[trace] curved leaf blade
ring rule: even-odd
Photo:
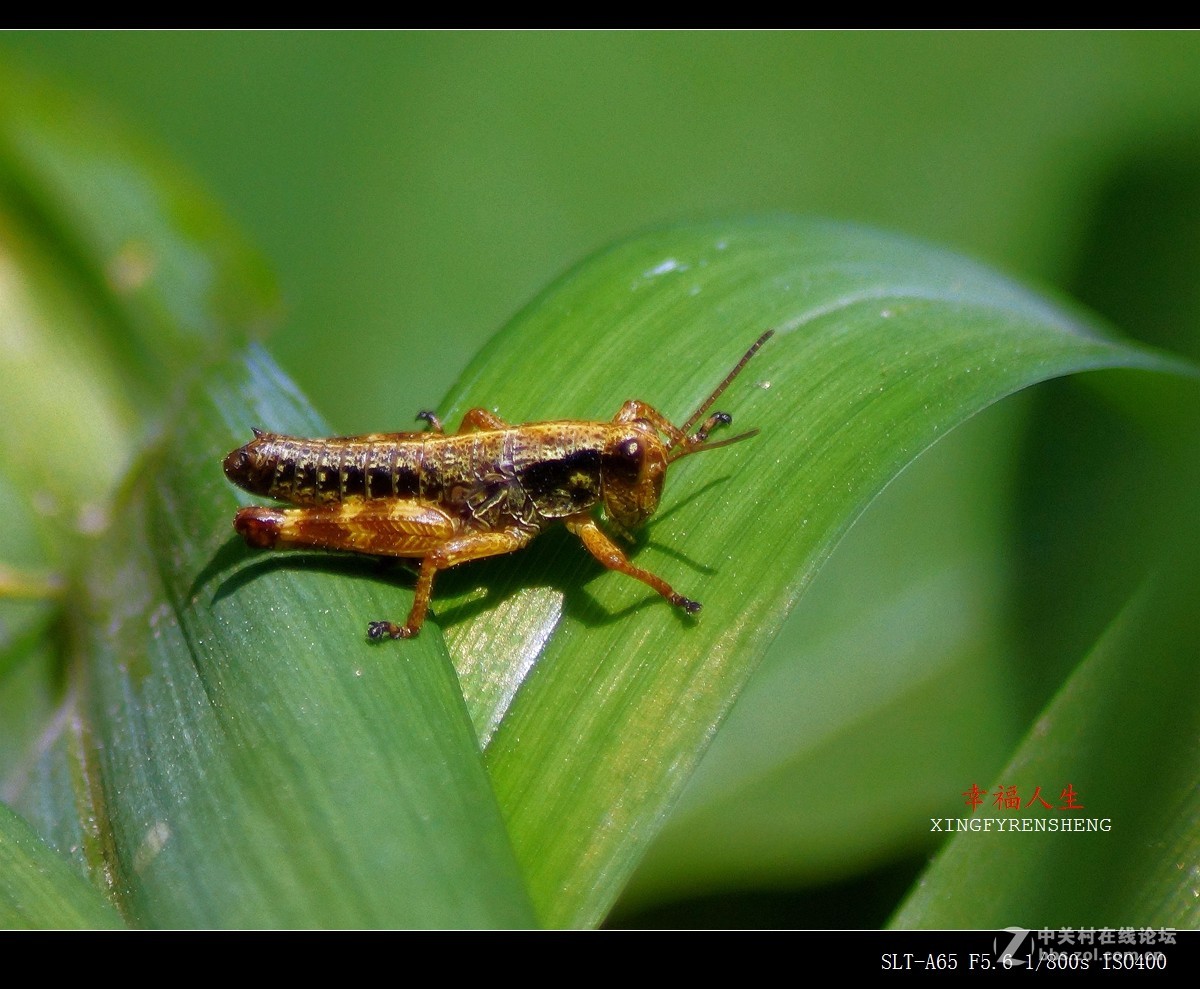
[[[80,805],[100,822],[113,889],[137,924],[168,927],[227,926],[512,927],[534,923],[454,676],[434,628],[404,650],[367,643],[365,621],[405,609],[404,595],[357,562],[325,560],[335,574],[322,573],[322,561],[250,552],[230,528],[234,508],[247,500],[221,475],[221,457],[248,438],[250,425],[314,436],[328,432],[262,352],[208,379],[162,456],[147,463],[87,579],[88,607],[79,625],[82,652],[76,674],[89,727],[93,782],[79,794]]]
[[[616,908],[620,915],[721,890],[761,889],[794,891],[859,881],[878,890],[877,898],[857,894],[849,915],[830,914],[833,927],[885,922],[896,906],[891,884],[860,880],[864,873],[937,847],[926,818],[960,790],[963,777],[995,775],[1027,727],[1013,699],[1012,651],[1007,636],[1007,549],[1011,518],[1006,499],[1013,449],[1027,402],[1005,401],[952,431],[896,478],[850,529],[792,612],[713,740],[662,831],[658,833]],[[811,923],[822,925],[821,894],[813,890]]]
[[[1196,894],[1200,857],[1200,675],[1196,646],[1200,631],[1195,604],[1197,539],[1192,535],[1185,550],[1148,582],[1116,619],[1044,711],[995,783],[1029,794],[1037,784],[1059,806],[1061,788],[1071,784],[1081,811],[1020,811],[1034,828],[1038,818],[1083,818],[1109,822],[1109,831],[962,832],[951,839],[893,918],[892,926],[903,928],[995,927],[1017,925],[1032,929],[1079,926],[1192,929],[1200,923]]]
[[[108,111],[9,68],[0,68],[0,383],[0,410],[7,425],[0,447],[0,469],[38,508],[29,524],[45,527],[62,540],[95,535],[106,523],[109,497],[148,433],[159,427],[164,407],[179,399],[198,371],[273,324],[279,312],[278,291],[261,256],[249,246],[207,194]]]
[[[82,880],[65,861],[43,843],[28,825],[0,803],[0,928],[119,928],[124,926],[116,912],[103,898],[99,891]]]
[[[5,197],[30,230],[50,244],[60,260],[60,273],[90,295],[130,376],[136,394],[169,397],[181,374],[262,332],[278,316],[278,289],[261,256],[247,244],[209,197],[196,183],[105,109],[54,89],[38,80],[4,68],[0,83],[0,168]]]
[[[537,552],[492,569],[490,591],[502,600],[499,632],[491,636],[492,613],[470,604],[474,591],[449,596],[447,637],[540,918],[549,925],[588,925],[602,918],[713,732],[791,606],[846,529],[890,479],[943,433],[1007,394],[1054,375],[1112,366],[1192,372],[1190,367],[1106,336],[1084,320],[960,257],[904,239],[837,224],[782,219],[681,228],[640,236],[586,262],[537,300],[478,356],[454,392],[450,416],[483,404],[512,422],[564,417],[607,419],[625,399],[638,396],[679,421],[703,399],[749,342],[768,326],[779,332],[721,401],[741,425],[761,428],[759,438],[674,467],[663,503],[635,560],[706,604],[701,622],[691,626],[620,574],[604,574],[571,539],[550,537]]]

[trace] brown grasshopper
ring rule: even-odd
[[[520,550],[549,524],[561,521],[602,565],[640,580],[690,615],[702,605],[676,592],[664,579],[632,564],[592,516],[600,504],[612,528],[624,536],[646,521],[658,506],[668,465],[686,455],[725,446],[758,434],[756,429],[718,442],[708,442],[710,431],[733,420],[724,411],[709,414],[692,435],[688,434],[774,331],[764,333],[681,428],[641,400],[627,400],[611,422],[555,421],[511,425],[483,408],[468,410],[456,434],[448,435],[433,412],[418,413],[430,430],[323,439],[296,438],[254,429],[255,438],[224,458],[226,476],[244,490],[298,506],[287,509],[253,506],[238,510],[233,526],[251,546],[263,548],[320,548],[420,561],[414,603],[404,625],[382,620],[368,623],[370,639],[415,637],[426,618],[435,573],[458,564]]]

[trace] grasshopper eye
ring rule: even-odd
[[[620,444],[619,451],[622,457],[632,462],[639,462],[642,458],[642,445],[638,439],[627,439]]]

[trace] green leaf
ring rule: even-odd
[[[892,925],[901,928],[1001,927],[1015,924],[1031,929],[1079,926],[1195,928],[1200,922],[1196,891],[1200,844],[1200,676],[1196,644],[1200,637],[1195,591],[1200,575],[1195,534],[1120,614],[1042,714],[989,792],[1013,786],[1030,803],[1037,785],[1057,808],[1063,804],[1061,791],[1069,784],[1078,796],[1079,811],[1042,810],[1040,804],[1010,815],[1035,826],[1075,818],[1106,823],[1110,831],[957,832],[896,914]],[[992,818],[1005,813],[983,807],[973,816]],[[957,820],[971,814],[961,806],[947,815]]]
[[[261,333],[277,319],[278,295],[268,269],[197,183],[105,109],[4,68],[0,81],[0,181],[7,207],[36,236],[50,244],[59,262],[58,275],[89,297],[137,394],[171,398],[179,373],[211,359],[253,333]]]
[[[627,398],[643,398],[678,423],[700,404],[765,327],[778,332],[719,403],[758,437],[673,466],[662,506],[630,551],[634,560],[706,605],[698,621],[681,616],[628,577],[606,572],[563,530],[548,532],[525,552],[441,575],[430,621],[417,641],[370,645],[362,634],[367,619],[403,617],[412,592],[365,560],[325,555],[267,555],[246,550],[228,525],[240,497],[220,474],[220,459],[256,426],[309,435],[331,432],[260,350],[228,356],[270,309],[252,258],[170,175],[123,143],[67,127],[34,101],[32,112],[5,107],[4,174],[18,301],[38,344],[71,368],[71,334],[104,340],[98,378],[115,424],[99,496],[110,524],[101,541],[70,543],[81,562],[62,634],[28,620],[27,667],[10,659],[4,711],[28,698],[44,724],[4,780],[4,797],[136,924],[147,926],[587,926],[601,921],[674,804],[706,745],[792,608],[843,534],[884,486],[938,438],[999,398],[1047,377],[1109,366],[1192,373],[1190,366],[1110,338],[1091,322],[946,251],[847,225],[780,219],[709,224],[644,234],[587,261],[533,303],[475,359],[449,400],[449,419],[479,404],[514,422],[554,418],[608,420]],[[54,470],[33,471],[38,447],[0,449],[25,514]],[[89,463],[71,443],[88,425],[79,415],[61,442],[62,492],[77,492]],[[56,412],[52,373],[35,375],[32,422],[49,441]],[[152,424],[162,430],[108,511],[112,484]],[[163,421],[161,411],[199,373],[179,416]],[[874,699],[900,696],[907,669]]]
[[[66,622],[53,623],[44,604],[15,627],[3,657],[3,796],[137,925],[158,926],[529,926],[534,922],[450,664],[433,630],[399,662],[394,652],[370,649],[361,634],[364,622],[408,606],[360,567],[339,592],[312,566],[280,570],[252,559],[229,525],[239,497],[221,475],[220,459],[257,424],[300,432],[327,432],[263,355],[230,356],[273,318],[277,298],[262,263],[194,184],[102,111],[7,74],[0,103],[0,366],[9,427],[0,448],[1,492],[17,532],[0,538],[5,560],[34,572],[52,562],[81,575],[67,595]],[[150,434],[161,436],[111,505],[115,486]],[[321,629],[332,604],[340,650]],[[190,392],[183,415],[163,419]],[[346,622],[352,603],[367,614]],[[203,388],[188,388],[208,369]]]
[[[787,925],[878,926],[896,909],[895,883],[862,880],[863,873],[936,847],[926,819],[962,788],[962,779],[998,771],[1025,730],[1012,677],[1013,651],[1007,638],[1010,570],[1005,564],[1012,519],[1007,499],[1016,443],[1029,402],[1013,399],[989,409],[946,436],[901,474],[852,527],[792,613],[734,706],[621,899],[617,922],[639,907],[720,890],[797,890],[857,881],[852,910],[840,920],[830,896],[811,891],[810,913],[787,916]]]
[[[362,560],[249,553],[230,532],[229,515],[242,500],[219,475],[220,457],[256,424],[306,433],[328,429],[258,352],[232,353],[273,314],[274,296],[256,257],[194,188],[105,115],[6,76],[0,82],[0,445],[0,560],[35,572],[65,562],[76,575],[61,623],[53,605],[0,614],[2,794],[55,850],[140,925],[592,925],[602,918],[677,798],[708,741],[792,608],[856,517],[927,446],[996,399],[1047,377],[1107,366],[1193,373],[1190,367],[1108,338],[1090,317],[1055,306],[977,266],[929,246],[837,224],[787,220],[738,221],[645,234],[587,262],[535,302],[479,356],[451,398],[455,415],[479,403],[516,422],[557,416],[607,420],[627,397],[643,398],[680,422],[767,325],[780,331],[720,403],[758,438],[674,466],[663,505],[630,554],[707,606],[698,622],[673,613],[642,586],[603,570],[561,529],[544,535],[527,552],[442,575],[431,620],[418,641],[371,647],[361,637],[367,618],[403,616],[412,593]],[[927,645],[953,652],[978,628],[956,571],[919,575],[855,624],[846,614],[822,627],[801,610],[779,661],[800,669],[786,681],[816,709],[787,708],[773,678],[764,682],[781,719],[807,717],[830,744],[885,766],[919,749],[910,698],[998,686],[1007,705],[1025,677],[968,661],[937,666]],[[1123,719],[1119,735],[1072,713],[1054,723],[1086,731],[1080,771],[1106,770],[1113,800],[1138,808],[1137,765],[1187,739],[1163,773],[1164,803],[1133,822],[1129,834],[1162,833],[1160,849],[1124,847],[1131,865],[1116,877],[1132,917],[1188,919],[1195,810],[1193,622],[1150,652],[1180,687],[1135,684],[1124,664],[1104,695],[1086,678],[1079,695]],[[1196,574],[1184,566],[1169,608],[1152,591],[1110,632],[1117,653],[1189,602]],[[836,635],[875,645],[875,662],[839,666]],[[855,729],[877,715],[903,742],[885,749]],[[112,493],[151,435],[158,439],[113,506]],[[1113,604],[1078,581],[1090,620]],[[178,421],[162,415],[207,370]],[[899,641],[891,634],[899,616],[924,618]],[[1066,743],[1045,766],[1074,766]],[[1103,538],[1063,568],[1105,553]],[[1079,863],[1102,862],[1103,847],[1086,847]],[[53,906],[31,922],[67,922]]]
[[[118,915],[97,890],[80,879],[63,859],[44,844],[23,820],[0,804],[0,928],[114,928],[123,926]]]
[[[45,532],[52,562],[60,566],[70,540],[100,532],[107,520],[108,499],[147,435],[160,425],[164,407],[179,399],[197,372],[276,321],[278,294],[264,263],[196,184],[104,110],[8,69],[0,67],[0,416],[7,426],[0,438],[0,470],[27,501],[15,518],[24,527]]]
[[[605,573],[570,539],[554,536],[519,557],[443,583],[438,611],[539,916],[549,925],[589,925],[601,920],[674,801],[705,745],[800,594],[850,524],[898,472],[941,435],[998,399],[1032,383],[1073,371],[1120,366],[1191,372],[1187,366],[1110,338],[1087,321],[959,257],[910,241],[840,224],[780,219],[679,228],[640,236],[586,262],[538,299],[478,356],[454,391],[450,419],[478,403],[514,422],[547,418],[607,419],[626,398],[641,397],[678,422],[700,403],[751,341],[767,326],[778,332],[719,404],[760,437],[674,467],[659,514],[650,524],[634,559],[706,605],[698,623],[679,617],[626,577]],[[482,581],[494,606],[482,607],[476,589]]]
[[[266,356],[257,352],[206,381],[161,455],[146,464],[87,576],[87,610],[76,617],[80,654],[75,682],[84,700],[85,759],[91,767],[75,798],[98,823],[100,860],[90,866],[109,881],[131,919],[146,926],[357,926],[422,927],[531,926],[533,919],[450,663],[434,629],[404,650],[375,647],[364,637],[365,622],[407,608],[369,561],[287,558],[251,553],[229,525],[240,497],[219,470],[224,453],[248,439],[250,425],[308,435],[329,431],[298,399]]]

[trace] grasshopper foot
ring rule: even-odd
[[[674,594],[670,600],[672,604],[681,608],[689,615],[694,615],[701,611],[702,607],[701,603],[687,598],[678,594]]]
[[[444,434],[444,429],[440,420],[434,412],[430,410],[422,410],[417,413],[415,418],[420,421],[426,421],[430,426],[433,433],[440,434]]]
[[[416,630],[387,621],[375,621],[369,623],[367,629],[367,637],[373,641],[379,641],[385,638],[398,639],[410,638],[416,635]]]
[[[719,425],[730,425],[732,422],[732,417],[729,413],[721,412],[716,412],[711,415],[694,435],[693,440],[700,443],[707,441],[710,432]]]

